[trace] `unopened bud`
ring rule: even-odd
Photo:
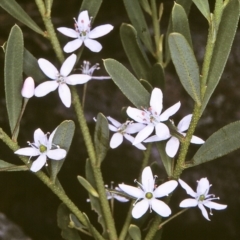
[[[22,89],[21,94],[24,98],[31,98],[34,94],[35,85],[34,81],[32,77],[28,77],[28,79],[27,77],[25,81],[24,81]]]

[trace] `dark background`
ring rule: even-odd
[[[240,163],[239,150],[220,159],[192,168],[185,170],[181,178],[195,189],[197,180],[203,177],[207,177],[212,185],[210,192],[220,197],[219,203],[228,204],[227,209],[222,211],[214,211],[210,222],[204,219],[199,209],[195,208],[188,211],[166,225],[162,239],[175,239],[186,240],[191,239],[202,240],[226,239],[233,240],[240,239]],[[27,235],[35,240],[53,240],[62,239],[56,221],[56,210],[61,201],[49,190],[30,172],[18,172],[10,173],[0,172],[0,210],[11,220],[20,226]],[[90,210],[90,205],[86,201],[87,193],[77,181],[76,175],[84,175],[85,160],[87,156],[84,144],[74,113],[73,107],[67,110],[61,102],[56,91],[42,98],[32,98],[29,102],[21,124],[21,128],[18,140],[20,146],[25,147],[27,141],[33,141],[33,131],[39,127],[45,132],[50,132],[65,119],[72,119],[77,126],[72,146],[59,176],[60,181],[70,198],[85,212],[89,215],[92,221],[96,222],[97,215]],[[218,129],[240,118],[240,112],[239,49],[238,44],[240,37],[238,32],[225,70],[219,85],[214,93],[208,106],[199,123],[196,133],[201,138],[206,139]],[[121,0],[103,0],[103,4],[95,21],[93,27],[106,23],[110,23],[115,26],[113,31],[98,40],[103,46],[103,50],[97,54],[85,49],[82,60],[87,60],[94,64],[98,62],[102,68],[94,75],[106,75],[101,59],[113,58],[121,62],[131,70],[120,41],[119,28],[122,22],[130,23]],[[88,85],[85,112],[92,133],[95,125],[93,118],[99,111],[120,121],[124,121],[120,111],[122,107],[131,104],[111,81],[90,81]],[[127,143],[125,143],[115,150],[109,150],[107,157],[102,166],[105,183],[109,184],[113,180],[115,184],[123,182],[131,184],[138,175],[143,154]],[[49,42],[11,17],[4,10],[0,9],[0,42],[1,46],[7,39],[11,28],[16,22],[20,26],[24,34],[25,47],[37,58],[44,57],[59,66]],[[184,116],[192,111],[193,103],[180,84],[173,67],[171,63],[166,70],[166,86],[164,97],[164,108],[168,107],[180,100],[182,105],[180,110],[174,117],[176,124]],[[190,14],[190,23],[195,53],[200,65],[202,64],[207,35],[207,23],[193,5]],[[77,17],[81,1],[69,0],[67,1],[54,1],[52,13],[52,19],[55,27],[64,26],[73,27],[73,17]],[[1,50],[0,57],[0,125],[6,132],[10,134],[4,96],[3,74],[4,64],[4,55]],[[18,1],[43,30],[44,28],[34,1]],[[118,230],[120,230],[128,207],[128,203],[116,203],[115,209],[116,223]],[[0,159],[14,163],[21,164],[17,157],[0,141]],[[187,198],[185,191],[179,188],[174,193],[173,198],[170,203],[173,213],[179,211],[178,205],[181,200]],[[165,1],[165,12],[163,18],[163,30],[165,30],[173,1]],[[152,150],[151,160],[157,160],[160,168],[160,179],[167,177],[161,165],[156,149]],[[77,89],[82,97],[82,86],[78,85]],[[191,154],[197,150],[197,146],[191,146]],[[62,46],[66,43],[64,39]]]

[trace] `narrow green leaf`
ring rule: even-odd
[[[97,116],[97,120],[94,135],[94,143],[97,156],[98,165],[100,166],[106,155],[109,148],[109,132],[108,121],[104,115],[100,113]]]
[[[196,6],[203,15],[209,22],[210,20],[210,10],[208,0],[200,0],[202,1],[196,0],[192,0]]]
[[[70,221],[69,226],[70,228],[74,228],[78,230],[82,229],[86,229],[86,227],[80,223],[76,216],[74,214],[70,213],[69,217]]]
[[[186,14],[188,15],[189,12],[192,4],[192,0],[177,0],[176,2],[182,6],[185,10]]]
[[[86,10],[88,10],[89,16],[95,18],[96,17],[102,3],[102,0],[90,0],[92,1],[87,0],[83,0],[80,10],[80,12]],[[92,19],[94,20],[96,19]]]
[[[188,19],[187,15],[183,7],[180,5],[176,3],[174,3],[174,5],[171,16],[172,22],[172,31],[178,33],[182,34],[186,39],[188,43],[193,49],[190,31]]]
[[[22,77],[23,67],[23,37],[21,29],[16,25],[15,25],[10,32],[6,49],[4,71],[5,87],[6,103],[11,132],[13,133],[13,131],[16,125],[19,115],[21,111],[22,101],[21,90],[23,81]],[[17,137],[18,134],[18,130],[14,136]]]
[[[7,171],[26,171],[30,169],[25,165],[22,165],[20,166],[12,164],[2,160],[0,160],[0,172]]]
[[[133,240],[141,240],[141,232],[138,226],[131,224],[129,227],[128,232],[130,236]]]
[[[151,72],[151,80],[150,82],[153,87],[156,87],[161,89],[162,90],[164,89],[165,83],[165,77],[164,70],[161,64],[160,63],[156,63],[152,68],[150,74]]]
[[[201,104],[200,87],[199,70],[197,62],[192,49],[189,45],[186,39],[181,34],[177,33],[171,33],[169,36],[169,44],[172,60],[173,62],[181,82],[183,86],[188,93],[199,106]]]
[[[79,235],[77,230],[69,227],[70,221],[69,215],[71,214],[71,213],[67,207],[67,206],[62,203],[61,203],[58,208],[57,213],[57,220],[58,226],[62,231],[61,230],[61,234],[63,238],[63,239],[68,240],[81,240],[81,239]]]
[[[151,8],[149,4],[149,1],[147,0],[140,0],[140,3],[142,7],[144,10],[145,11],[150,15],[152,14]]]
[[[141,78],[148,79],[148,73],[150,69],[150,63],[144,51],[143,50],[142,46],[138,39],[137,32],[132,25],[127,24],[123,23],[120,28],[120,35],[123,46],[124,49],[130,63],[136,75],[139,79]]]
[[[90,194],[95,197],[99,197],[98,193],[97,192],[89,182],[84,178],[80,176],[77,176],[77,178],[79,182],[89,193]]]
[[[68,152],[71,145],[71,144],[75,129],[75,125],[73,121],[69,120],[65,120],[67,121],[64,121],[58,126],[53,139],[53,143],[61,148],[65,149]],[[65,160],[66,159],[61,159],[63,160],[55,161],[49,161],[50,173],[50,177],[53,182],[55,182],[57,175],[61,168]]]
[[[204,144],[200,147],[196,153],[193,158],[193,165],[188,165],[191,166],[189,167],[198,165],[215,159],[223,156],[239,148],[240,148],[240,140],[239,142],[240,136],[240,120],[235,122],[227,125],[222,128],[210,136]]]
[[[221,77],[228,57],[230,52],[233,40],[235,36],[238,24],[240,11],[239,8],[239,0],[230,0],[224,9],[219,27],[216,38],[216,40],[211,61],[207,81],[207,86],[205,94],[203,100],[202,109],[202,113],[205,108]]]
[[[149,104],[150,95],[147,91],[141,84],[122,64],[117,61],[113,59],[105,59],[104,62],[105,69],[112,78],[115,83],[126,97],[137,107],[139,108],[143,106],[148,106]]]
[[[128,16],[132,24],[136,30],[138,34],[138,35],[148,50],[152,53],[154,52],[153,49],[151,37],[149,30],[149,29],[146,22],[140,5],[139,0],[130,0],[132,1],[127,0],[123,0]]]
[[[151,93],[153,88],[151,84],[147,81],[143,79],[140,79],[140,82],[146,90],[150,93]]]
[[[44,33],[41,29],[32,19],[22,8],[15,0],[0,0],[0,6],[11,15],[18,20],[27,26],[34,31],[42,35],[44,35]]]

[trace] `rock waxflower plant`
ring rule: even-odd
[[[111,58],[107,58],[99,53],[103,46],[96,39],[108,34],[113,30],[119,35],[112,24],[104,24],[94,28],[102,0],[83,0],[73,28],[57,27],[51,9],[55,2],[51,0],[35,0],[44,24],[44,30],[40,28],[22,7],[15,0],[1,0],[0,6],[17,19],[39,35],[39,39],[46,38],[55,54],[47,60],[44,51],[38,60],[27,50],[28,46],[24,42],[21,27],[13,25],[6,43],[2,46],[5,58],[4,78],[6,106],[10,128],[9,135],[7,129],[0,128],[0,138],[19,158],[25,166],[11,164],[11,158],[0,161],[0,171],[28,170],[45,184],[61,201],[57,215],[57,220],[63,239],[70,240],[86,239],[86,235],[98,240],[153,239],[163,239],[162,231],[165,224],[171,224],[172,219],[183,216],[194,207],[198,207],[206,220],[210,220],[207,210],[228,210],[224,197],[220,204],[214,201],[220,199],[209,193],[211,186],[207,177],[207,169],[198,182],[196,191],[183,181],[182,174],[185,170],[221,157],[240,147],[239,135],[240,121],[229,124],[207,137],[195,132],[202,115],[220,79],[230,51],[239,19],[239,0],[217,1],[212,13],[207,2],[189,1],[180,6],[179,1],[173,3],[168,29],[165,34],[160,31],[161,19],[164,10],[163,5],[154,0],[149,1],[123,0],[131,24],[122,24],[120,28],[120,36],[124,51],[133,71],[128,70],[123,64]],[[123,94],[130,102],[129,106],[124,106],[122,120],[116,120],[110,116],[106,117],[100,112],[90,123],[96,125],[92,136],[85,116],[84,107],[87,84],[91,79],[111,79]],[[33,142],[28,142],[29,147],[22,147],[18,138],[23,132],[21,123],[25,116],[32,113],[26,108],[27,101],[39,101],[38,97],[43,97],[58,88],[62,112],[74,110],[76,116],[59,124],[49,136],[42,131],[41,120],[49,116],[53,121],[57,120],[56,111],[46,111],[46,116],[37,116],[39,125],[34,132]],[[72,155],[68,151],[72,151],[85,166],[85,176],[76,176],[83,190],[89,194],[88,202],[96,213],[92,216],[87,209],[71,200],[64,189],[64,177],[59,179],[58,174],[69,162]],[[120,175],[114,188],[105,186],[102,169],[107,167],[107,172],[113,172],[112,166],[106,166],[110,162],[108,151],[117,155],[116,148],[124,154],[126,145],[131,149],[131,157],[123,160],[128,163],[143,155],[143,160],[137,159],[138,168],[134,169],[140,180],[135,180],[137,187],[129,185],[125,173]],[[194,54],[188,19],[191,4],[195,4],[199,11],[205,17],[209,30],[206,49],[201,69]],[[185,105],[186,101],[173,100],[174,104],[169,107],[165,107],[165,99],[172,97],[164,87],[169,84],[164,78],[171,60],[176,70],[176,79],[182,86],[192,104]],[[121,224],[115,224],[118,220],[113,211],[115,199],[129,207],[129,211],[125,213],[122,229],[116,229]],[[84,50],[88,59],[94,55],[100,59],[104,58],[103,63],[108,76],[93,76],[94,71],[99,69],[99,64],[92,65],[81,57]],[[87,154],[84,158],[79,154],[79,148],[74,150],[70,149],[75,131],[75,126],[81,130],[81,135],[76,137],[84,141]],[[192,197],[180,201],[177,205],[171,199],[176,197],[181,186]],[[59,33],[74,39],[62,47],[58,38]],[[176,127],[174,122],[179,118],[183,105],[187,114]],[[145,15],[152,19],[152,26],[148,26]],[[196,180],[191,171],[187,170],[188,177]],[[92,218],[98,218],[100,226],[95,226],[96,221]],[[121,162],[115,161],[123,167],[130,168]],[[193,149],[190,143],[195,143],[197,147]],[[108,163],[101,165],[107,157]],[[78,91],[84,85],[84,91]],[[23,75],[26,79],[23,83]]]

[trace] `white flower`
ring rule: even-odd
[[[27,77],[29,78],[26,78],[23,84],[22,91],[21,89],[21,94],[24,98],[28,98],[28,99],[32,97],[34,95],[34,91],[35,85],[34,81],[32,77]]]
[[[73,68],[75,64],[77,58],[75,54],[72,54],[66,59],[62,65],[62,66],[59,72],[54,65],[47,60],[42,58],[38,60],[38,62],[39,66],[46,76],[53,80],[42,83],[36,87],[35,92],[35,96],[40,97],[47,95],[48,93],[57,89],[58,88],[59,95],[61,100],[66,107],[70,107],[71,105],[71,93],[69,88],[66,84],[72,85],[81,84],[85,83],[91,79],[91,77],[87,75],[81,74],[75,74],[69,75]]]
[[[125,192],[129,195],[132,196],[137,199],[132,211],[132,216],[137,219],[141,217],[147,210],[149,207],[151,213],[152,209],[158,214],[164,217],[168,217],[171,213],[171,210],[167,204],[160,200],[155,199],[158,198],[166,196],[170,193],[176,188],[178,184],[177,181],[173,180],[164,183],[156,188],[155,187],[155,178],[154,178],[150,167],[145,167],[142,173],[142,184],[138,183],[140,187],[141,188],[138,188],[123,184],[119,184],[120,189]],[[143,199],[140,201],[138,200]]]
[[[162,91],[158,88],[154,88],[151,95],[150,103],[150,107],[147,109],[140,110],[135,108],[129,107],[127,108],[127,112],[128,116],[135,120],[137,122],[141,123],[146,124],[145,128],[140,131],[137,135],[133,143],[135,145],[145,140],[153,131],[155,127],[156,134],[159,138],[159,139],[163,140],[168,139],[170,135],[169,128],[163,123],[161,122],[168,120],[168,118],[174,114],[179,110],[180,106],[180,102],[179,102],[175,104],[171,107],[166,110],[161,114],[162,108],[162,97],[163,99]]]
[[[179,148],[180,144],[180,142],[178,138],[169,134],[169,137],[172,137],[167,141],[166,148],[166,152],[169,157],[173,158],[176,154]],[[177,126],[177,132],[184,136],[185,138],[186,134],[187,133],[182,133],[188,129],[192,118],[192,114],[189,114],[182,119]],[[192,143],[199,144],[203,144],[205,141],[198,137],[194,136],[193,135],[190,142]],[[156,135],[155,135],[146,139],[144,142],[152,142],[161,141],[162,139],[160,138]]]
[[[16,154],[26,156],[30,156],[30,158],[33,156],[39,156],[33,163],[30,169],[31,171],[36,172],[40,170],[46,163],[47,159],[47,157],[54,160],[62,160],[66,155],[66,150],[62,149],[58,147],[56,149],[52,149],[53,144],[52,142],[56,129],[53,132],[49,137],[49,140],[46,133],[45,135],[39,127],[34,133],[34,143],[27,143],[31,146],[30,147],[22,148],[14,152]]]
[[[98,38],[105,35],[110,32],[113,28],[113,26],[109,24],[102,25],[95,28],[91,30],[91,18],[89,18],[88,11],[86,10],[80,13],[78,17],[78,21],[75,19],[75,30],[69,28],[63,27],[57,28],[58,31],[67,36],[75,39],[66,44],[63,49],[66,53],[69,53],[74,51],[80,47],[81,47],[82,43],[93,52],[98,52],[102,49],[102,45],[94,39]]]
[[[227,206],[228,205],[219,204],[211,201],[219,198],[212,194],[208,194],[211,186],[207,178],[201,178],[198,182],[197,190],[195,193],[189,185],[182,180],[180,178],[179,181],[180,185],[186,190],[187,194],[188,194],[194,198],[190,198],[186,199],[181,202],[179,206],[183,208],[186,208],[198,206],[201,211],[203,216],[208,220],[210,221],[208,214],[205,208],[205,207],[210,208],[210,214],[212,215],[211,209],[221,210],[226,208]]]
[[[118,147],[123,141],[123,137],[124,137],[129,141],[133,144],[134,138],[129,134],[133,134],[138,132],[144,128],[146,126],[140,123],[134,123],[130,121],[126,121],[126,122],[122,124],[120,123],[116,120],[111,117],[107,117],[107,119],[113,124],[109,124],[109,129],[114,132],[115,132],[112,137],[110,141],[110,147],[113,149]],[[146,150],[146,147],[142,144],[140,143],[135,145],[138,149],[145,150]]]

